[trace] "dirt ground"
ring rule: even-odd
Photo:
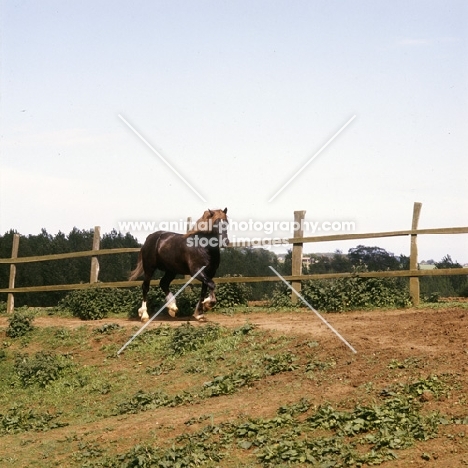
[[[383,388],[390,384],[388,365],[392,360],[401,362],[409,358],[420,359],[424,364],[418,371],[421,376],[450,374],[457,382],[457,391],[452,395],[436,401],[427,401],[427,411],[437,410],[450,416],[468,416],[468,331],[468,310],[460,307],[351,312],[340,314],[324,314],[323,316],[358,353],[353,353],[335,334],[310,311],[301,309],[288,312],[268,312],[260,308],[249,313],[232,315],[208,314],[208,319],[228,328],[239,327],[247,322],[274,333],[294,335],[299,340],[318,341],[321,359],[331,357],[337,362],[333,378],[319,383],[312,381],[298,385],[287,373],[271,377],[266,386],[243,390],[235,394],[205,401],[191,408],[190,416],[195,418],[208,412],[214,415],[214,422],[230,420],[248,412],[249,416],[270,417],[279,406],[307,397],[316,405],[327,401],[341,404],[345,402],[356,403],[365,397],[364,389],[372,383],[374,388]],[[468,440],[467,425],[441,426],[438,437],[398,453],[399,459],[379,465],[385,467],[468,467]],[[138,433],[149,431],[157,425],[166,430],[157,434],[169,437],[177,432],[187,419],[187,408],[172,408],[170,414],[163,408],[126,417],[120,417],[113,432],[102,431],[101,425],[108,425],[109,421],[81,428],[83,432],[107,445],[118,442],[122,449],[138,444]],[[70,318],[36,317],[35,326],[58,326],[74,328],[84,325],[98,326],[104,323],[116,323],[128,327],[141,327],[140,322],[114,318],[89,322]],[[178,326],[184,321],[158,317],[148,327],[157,327],[162,323]],[[49,432],[45,437],[63,438],[66,427]],[[6,318],[1,317],[0,326],[7,326]],[[191,320],[192,325],[203,326],[203,324]],[[428,453],[430,460],[421,456]],[[81,430],[74,426],[75,434]]]
[[[468,309],[454,307],[446,309],[406,309],[402,310],[351,312],[340,314],[323,314],[324,319],[359,353],[380,353],[395,350],[405,354],[412,354],[416,351],[426,352],[435,357],[439,354],[451,353],[460,357],[460,370],[465,371],[468,364]],[[286,334],[303,335],[327,344],[332,348],[343,348],[353,354],[332,330],[308,310],[293,310],[289,312],[268,312],[262,311],[236,315],[206,314],[208,320],[230,328],[238,327],[248,322],[262,329],[270,330]],[[143,325],[139,321],[117,318],[112,318],[86,322],[74,318],[36,317],[34,326],[59,326],[73,328],[84,325],[100,326],[105,323],[117,323],[122,326],[131,327],[139,327]],[[172,319],[166,315],[152,321],[147,327],[157,327],[163,323],[168,325],[177,326],[189,320],[192,325],[203,326],[204,322],[198,322],[190,318]],[[6,318],[0,318],[0,326],[7,326]]]

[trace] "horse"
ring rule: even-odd
[[[170,284],[177,274],[194,276],[198,272],[197,277],[202,283],[200,298],[196,306],[193,316],[196,320],[205,320],[204,312],[212,308],[216,304],[215,289],[213,278],[220,264],[220,247],[227,247],[229,240],[227,234],[227,207],[223,210],[206,210],[203,215],[186,234],[182,234],[166,231],[158,231],[149,235],[140,251],[137,266],[130,274],[129,280],[136,280],[139,276],[144,276],[142,287],[143,298],[141,307],[138,312],[142,322],[147,322],[149,318],[146,303],[151,279],[156,269],[160,270],[165,272],[159,284],[166,297],[168,311],[171,316],[175,318],[178,309],[175,299],[169,288]],[[209,290],[209,297],[205,296]],[[199,271],[204,266],[203,270]]]

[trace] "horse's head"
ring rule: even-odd
[[[219,209],[213,210],[209,209],[205,211],[200,219],[195,224],[189,233],[199,233],[214,234],[218,236],[220,242],[219,247],[225,247],[229,244],[228,233],[227,235],[228,228],[227,207],[223,210]]]
[[[229,243],[229,240],[227,232],[228,228],[227,207],[223,210],[207,210],[209,211],[213,221],[213,232],[217,234],[220,241],[220,247],[227,247]]]

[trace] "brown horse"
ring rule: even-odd
[[[186,234],[163,231],[159,231],[149,235],[141,249],[137,266],[131,273],[129,280],[134,280],[143,275],[144,279],[142,286],[143,299],[139,314],[141,321],[145,322],[149,320],[146,303],[151,279],[156,269],[166,272],[158,283],[165,294],[169,313],[174,318],[178,310],[175,299],[169,289],[170,284],[177,274],[189,275],[193,276],[199,272],[196,278],[202,282],[201,295],[193,315],[198,320],[203,320],[205,311],[211,309],[216,301],[214,292],[215,284],[212,280],[219,266],[220,260],[220,247],[226,247],[229,242],[227,235],[227,207],[223,210],[207,210],[190,231]],[[208,289],[210,295],[205,299]]]

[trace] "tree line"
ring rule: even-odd
[[[83,257],[70,259],[17,264],[15,286],[19,287],[85,283],[89,282],[91,257]],[[20,236],[18,257],[47,255],[92,250],[93,230],[81,230],[74,228],[68,235],[61,232],[55,235],[50,235],[44,228],[39,235]],[[126,280],[131,269],[136,265],[138,253],[107,255],[99,257],[99,280],[105,282]],[[68,292],[56,291],[58,292],[45,292],[23,293],[15,296],[15,305],[44,306],[55,306]],[[139,241],[128,233],[124,235],[114,230],[102,236],[100,246],[103,249],[140,247]],[[0,237],[0,257],[11,257],[11,248],[15,232],[12,230]],[[9,275],[9,265],[0,264],[0,284],[2,288],[8,287]],[[0,300],[5,301],[7,296],[3,294]]]
[[[332,254],[311,254],[309,263],[303,267],[303,274],[334,273],[368,271],[405,270],[409,269],[409,257],[402,255],[396,256],[382,248],[361,245],[350,249],[347,254],[337,251]],[[89,282],[91,257],[73,259],[17,264],[16,287],[82,283]],[[259,248],[228,248],[221,251],[221,263],[216,276],[236,275],[247,276],[274,276],[269,266],[272,266],[283,275],[291,275],[292,253],[290,249],[281,263],[274,252]],[[38,235],[21,236],[18,257],[77,252],[92,249],[93,230],[81,230],[74,228],[69,234],[59,233],[51,236],[44,228]],[[136,264],[138,256],[138,252],[126,254],[106,255],[99,257],[99,282],[125,281]],[[428,296],[436,294],[443,296],[451,296],[468,295],[468,275],[444,277],[421,277],[421,294]],[[48,292],[24,293],[15,296],[15,305],[44,306],[55,306],[68,292]],[[114,230],[101,236],[101,249],[126,248],[137,248],[142,245],[129,233],[123,234]],[[271,297],[276,286],[275,282],[250,283],[251,293],[251,300],[260,300]],[[12,230],[0,237],[0,257],[5,258],[10,257],[14,231]],[[447,255],[439,262],[435,262],[436,268],[457,268],[462,266]],[[0,287],[8,288],[9,264],[0,264]],[[6,301],[7,295],[1,294],[0,301]],[[401,278],[402,286],[407,283],[408,278]]]
[[[396,256],[381,247],[360,245],[349,250],[347,254],[337,251],[333,255],[314,254],[310,256],[311,260],[306,269],[308,274],[323,273],[332,273],[366,271],[393,271],[409,269],[409,257],[404,255]],[[447,297],[468,296],[468,275],[456,275],[452,276],[429,276],[420,278],[420,291],[423,299],[434,298],[438,296]],[[462,268],[461,264],[453,260],[450,255],[446,255],[438,262],[433,262],[435,267],[441,269]],[[399,280],[405,285],[408,281],[406,277]]]

